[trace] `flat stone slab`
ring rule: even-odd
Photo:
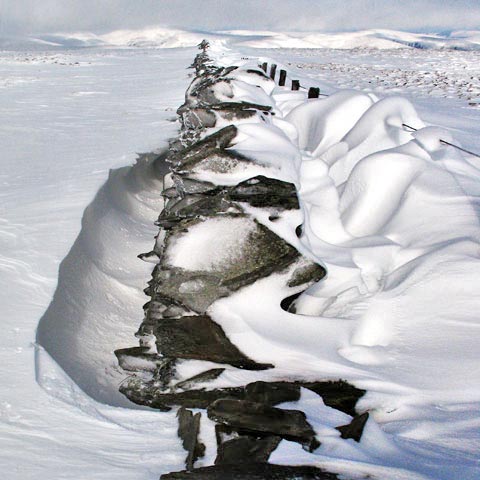
[[[265,463],[252,463],[250,464],[226,465],[215,465],[196,469],[190,472],[184,471],[165,474],[160,477],[160,480],[188,480],[192,479],[197,480],[339,480],[339,476],[312,466],[288,466]]]
[[[202,360],[223,364],[229,364],[238,368],[253,370],[262,370],[274,367],[270,364],[257,363],[246,356],[229,340],[222,328],[207,315],[184,316],[177,319],[159,319],[155,331],[158,351],[165,357]]]
[[[285,401],[297,401],[300,387],[312,389],[316,388],[317,392],[323,392],[325,397],[321,397],[326,405],[336,408],[350,415],[355,416],[355,403],[365,392],[343,381],[331,382],[333,381],[303,383],[299,382],[253,382],[244,387],[234,387],[209,390],[203,389],[195,389],[183,391],[165,391],[166,387],[162,390],[155,381],[145,382],[139,377],[133,376],[122,383],[119,390],[128,397],[132,402],[165,411],[170,410],[172,406],[183,406],[187,408],[206,408],[215,401],[221,399],[231,399],[246,400],[266,404],[272,406]],[[218,374],[221,369],[213,369],[199,374],[201,380],[204,374],[208,376]],[[177,389],[177,383],[171,387]],[[193,379],[185,379],[186,383]]]
[[[286,410],[273,407],[257,402],[253,402],[246,400],[224,399],[219,399],[210,405],[207,410],[207,414],[210,419],[216,422],[225,424],[234,428],[240,432],[244,431],[256,434],[277,435],[283,438],[297,442],[301,444],[310,451],[315,450],[320,445],[315,436],[315,432],[307,421],[304,413],[298,410]]]
[[[245,389],[247,399],[251,401],[261,403],[272,406],[285,402],[299,401],[300,397],[300,385],[294,383],[280,382],[271,382],[257,381],[247,385]]]
[[[133,377],[123,382],[119,389],[129,400],[139,405],[144,405],[162,411],[169,411],[174,406],[183,406],[187,408],[191,408],[206,409],[210,404],[219,399],[224,398],[245,399],[245,392],[243,387],[237,387],[209,390],[188,390],[183,392],[167,393],[163,393],[154,382],[143,382],[139,377]]]

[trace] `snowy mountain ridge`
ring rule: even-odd
[[[354,49],[358,48],[387,49],[412,48],[427,49],[480,50],[480,31],[476,30],[435,33],[418,33],[381,29],[364,30],[352,32],[337,32],[333,33],[236,30],[215,31],[209,32],[185,30],[156,26],[135,30],[116,30],[108,33],[100,34],[85,32],[41,34],[27,37],[0,37],[0,48],[12,50],[20,48],[73,48],[101,46],[106,47],[134,47],[175,48],[195,46],[204,38],[218,42],[255,48],[315,48]]]

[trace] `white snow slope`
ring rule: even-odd
[[[425,128],[413,105],[401,97],[380,98],[377,92],[335,91],[335,77],[322,87],[334,96],[306,102],[305,92],[251,88],[239,79],[234,83],[237,97],[271,103],[277,115],[270,123],[244,123],[235,149],[253,156],[298,186],[304,216],[278,222],[277,232],[326,265],[330,276],[301,298],[300,315],[262,310],[257,291],[249,287],[216,303],[211,313],[243,351],[259,362],[275,360],[277,377],[302,372],[306,378],[344,378],[369,391],[358,407],[372,413],[361,443],[340,440],[334,426],[347,420],[304,391],[301,402],[323,445],[311,455],[285,440],[270,460],[280,463],[313,463],[350,476],[380,478],[475,479],[480,475],[480,393],[478,297],[479,253],[478,206],[480,163],[438,142],[460,129],[465,147],[476,148],[480,112],[458,99],[412,99],[429,123],[444,123],[450,129]],[[90,50],[37,54],[3,53],[0,58],[1,104],[7,116],[0,128],[2,151],[0,241],[0,301],[4,331],[1,340],[0,457],[6,478],[98,478],[153,479],[163,472],[181,469],[184,454],[177,439],[175,414],[137,409],[114,392],[122,377],[116,369],[112,349],[130,345],[141,318],[142,292],[152,266],[135,259],[153,244],[155,210],[162,208],[146,163],[113,171],[107,179],[107,170],[133,164],[134,152],[160,148],[175,131],[171,109],[180,104],[188,81],[184,68],[191,62],[194,50]],[[218,385],[233,385],[271,372],[238,372],[232,368],[218,379]],[[103,182],[107,181],[84,214],[82,232],[61,267],[56,298],[44,316],[55,289],[57,269],[79,231],[82,212]],[[243,53],[216,51],[222,63],[238,62]],[[271,300],[279,306],[282,292],[264,291],[265,305]],[[39,333],[42,342],[58,363],[34,341],[37,324],[43,315]],[[304,223],[304,235],[298,240],[293,232],[299,221]],[[401,128],[405,122],[421,130],[414,136]],[[62,370],[58,364],[98,401],[87,396]],[[292,64],[302,52],[282,52]],[[207,444],[211,433],[206,422],[204,434]],[[104,333],[116,326],[116,338]],[[303,85],[316,83],[304,75]]]

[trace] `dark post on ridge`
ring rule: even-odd
[[[310,87],[308,93],[308,98],[319,98],[320,90],[318,87]]]
[[[285,86],[286,82],[286,78],[287,72],[285,70],[281,69],[280,71],[279,80],[279,86]]]
[[[292,91],[298,91],[300,87],[300,83],[299,80],[292,80]]]
[[[271,67],[270,73],[270,77],[273,81],[275,78],[275,77],[277,66],[276,64],[272,64]]]

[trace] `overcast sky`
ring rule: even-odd
[[[100,33],[122,28],[138,28],[154,25],[158,25],[202,30],[225,29],[267,29],[297,31],[341,31],[374,28],[387,28],[418,31],[435,31],[453,29],[480,29],[480,0],[239,0],[0,0],[0,33],[21,34],[66,31],[92,31]]]

